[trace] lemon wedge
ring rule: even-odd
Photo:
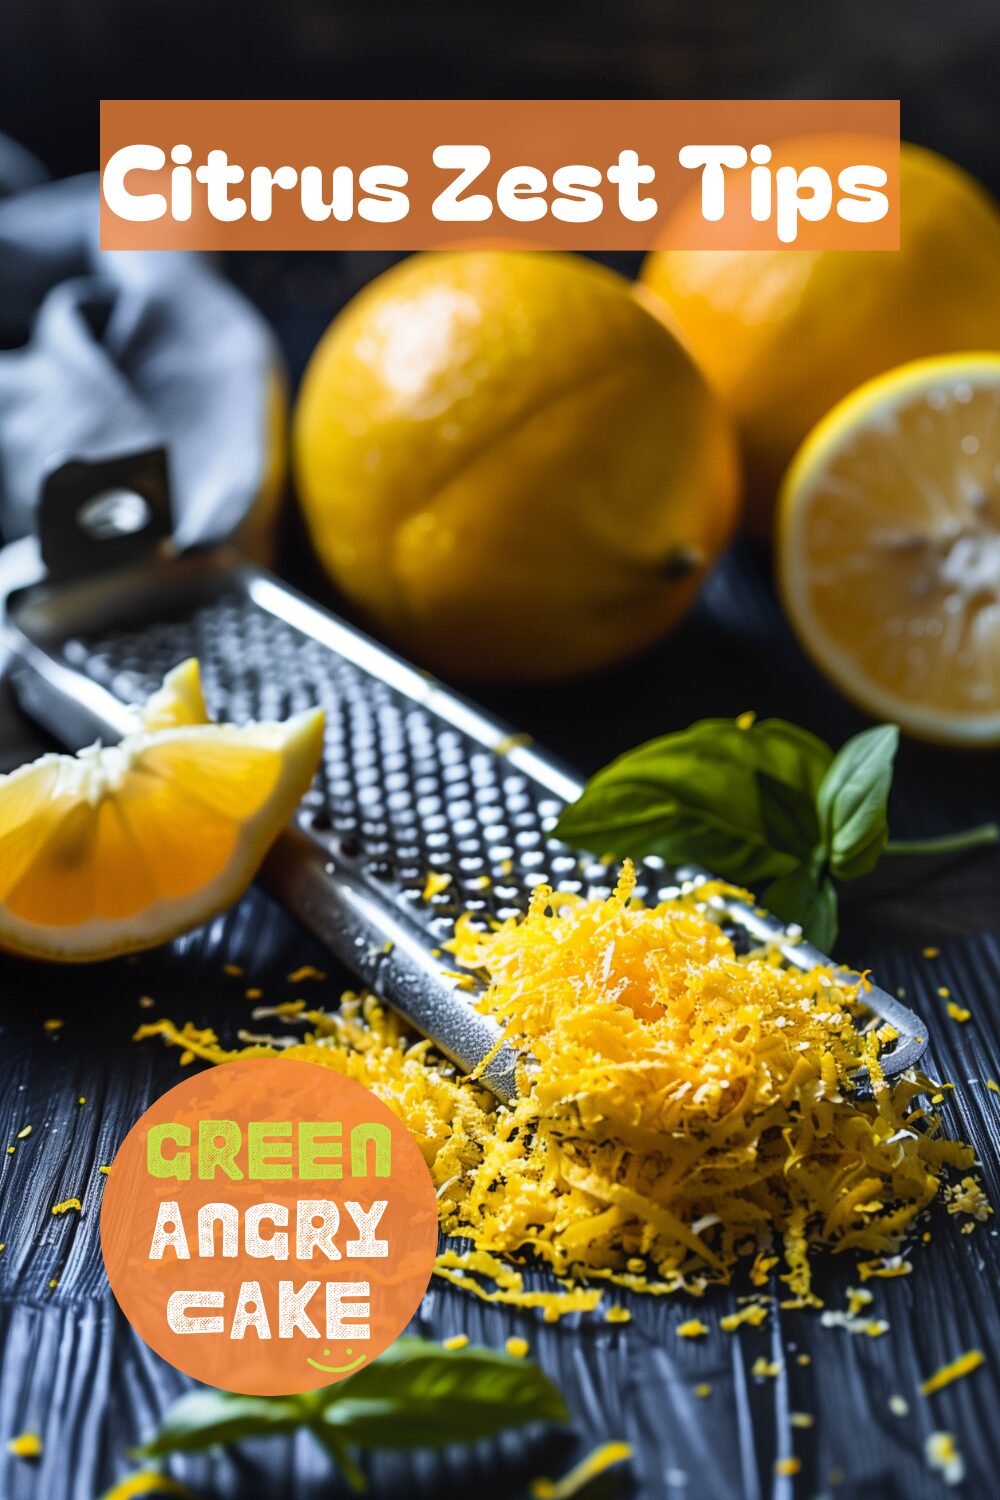
[[[908,363],[866,384],[843,401],[811,432],[788,470],[780,502],[777,563],[780,585],[789,617],[805,649],[842,692],[874,716],[895,722],[916,737],[953,745],[1000,744],[1000,353],[953,355]]]
[[[75,756],[51,754],[0,778],[0,949],[56,961],[93,961],[159,944],[203,922],[235,901],[248,886],[267,850],[290,817],[318,767],[323,741],[323,715],[315,709],[281,723],[253,723],[238,727],[207,722],[196,662],[187,662],[173,672],[148,704],[136,730],[114,746],[92,746]]]
[[[189,725],[204,725],[210,722],[202,691],[200,665],[197,657],[187,659],[167,673],[161,686],[137,712],[137,722],[140,727],[150,732]]]

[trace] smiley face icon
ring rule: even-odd
[[[306,1363],[314,1369],[326,1373],[342,1375],[352,1372],[363,1364],[367,1356],[363,1354],[353,1359],[350,1363],[339,1366],[329,1366],[308,1358]],[[323,1351],[324,1358],[328,1358],[332,1351],[326,1347]],[[352,1348],[346,1348],[345,1354],[349,1359],[353,1354]]]

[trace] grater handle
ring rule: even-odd
[[[517,1055],[509,1045],[498,1046],[502,1035],[495,1022],[473,1009],[463,992],[443,978],[442,967],[427,950],[426,937],[408,924],[404,913],[389,912],[370,890],[362,874],[332,854],[299,826],[287,830],[270,850],[258,877],[263,886],[313,932],[348,968],[424,1035],[429,1037],[463,1072],[472,1073],[488,1055],[491,1059],[481,1071],[482,1082],[503,1100],[511,1102],[517,1093]]]
[[[94,575],[150,557],[171,537],[172,523],[166,452],[161,446],[104,458],[62,457],[42,478],[36,522],[41,556],[50,580],[61,581]]]

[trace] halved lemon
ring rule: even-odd
[[[207,723],[196,663],[184,663],[149,702],[144,723],[115,746],[94,746],[74,756],[51,754],[0,779],[0,947],[25,955],[60,961],[92,961],[158,944],[199,924],[237,900],[249,884],[267,850],[289,818],[316,771],[322,750],[323,716],[318,710],[301,713],[285,723],[252,723],[242,727]]]
[[[895,722],[916,737],[957,745],[1000,744],[1000,352],[951,355],[908,363],[860,387],[819,423],[799,450],[785,478],[780,502],[777,561],[780,585],[789,617],[806,651],[844,693],[872,715]]]

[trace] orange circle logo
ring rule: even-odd
[[[325,1067],[296,1060],[239,1060],[206,1070],[174,1087],[149,1108],[125,1138],[109,1175],[101,1215],[102,1250],[112,1291],[130,1323],[149,1345],[173,1366],[208,1384],[247,1395],[290,1394],[334,1383],[376,1357],[400,1334],[415,1312],[430,1279],[437,1242],[436,1198],[429,1173],[415,1140],[392,1112],[360,1084]]]

